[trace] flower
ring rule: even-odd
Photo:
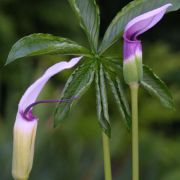
[[[14,178],[15,179],[19,179],[23,180],[27,179],[32,168],[34,152],[34,148],[36,132],[38,122],[38,118],[33,115],[32,110],[33,106],[39,103],[39,102],[42,103],[43,101],[36,102],[35,103],[36,99],[44,86],[49,79],[56,74],[65,69],[71,68],[72,67],[78,63],[81,58],[82,57],[77,57],[79,58],[73,58],[71,61],[67,62],[60,62],[52,66],[46,70],[44,74],[29,87],[24,94],[21,99],[18,106],[18,110],[14,127],[13,140],[13,153],[12,170],[12,174]],[[61,100],[50,100],[48,101],[44,101],[45,102],[61,102]]]
[[[142,80],[143,75],[142,64],[142,48],[141,41],[137,39],[139,35],[145,32],[151,28],[155,25],[161,20],[165,13],[168,7],[172,6],[170,3],[165,5],[136,17],[133,19],[126,25],[123,37],[124,39],[124,55],[123,72],[125,81],[129,84],[132,83],[136,83]]]

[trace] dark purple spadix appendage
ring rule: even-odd
[[[161,20],[165,13],[168,7],[172,6],[170,3],[153,10],[136,17],[133,19],[126,25],[123,37],[124,39],[124,61],[128,60],[132,60],[138,56],[142,57],[141,56],[142,52],[141,41],[138,40],[138,36],[151,28],[155,25]]]
[[[37,119],[37,117],[33,115],[32,108],[37,105],[39,104],[56,103],[67,103],[71,102],[76,99],[77,99],[77,97],[73,97],[69,99],[55,100],[45,100],[37,101],[29,105],[25,110],[21,112],[22,117],[28,121],[31,121]]]

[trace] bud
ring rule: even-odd
[[[138,40],[138,36],[151,28],[155,25],[161,20],[164,15],[166,11],[166,9],[173,5],[169,3],[151,11],[145,13],[138,16],[133,19],[126,25],[123,37],[124,39],[124,55],[123,72],[125,81],[129,84],[132,83],[137,83],[142,80],[143,75],[142,60],[142,52],[141,41]]]
[[[17,114],[17,118],[15,122],[14,128],[13,141],[13,153],[12,170],[12,174],[14,179],[21,180],[27,180],[29,176],[29,174],[32,168],[34,152],[34,148],[35,140],[37,125],[37,119],[32,120],[30,121],[24,120],[22,116],[19,114]]]

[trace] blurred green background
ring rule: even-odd
[[[144,53],[144,63],[148,64],[168,85],[173,95],[175,101],[176,111],[163,108],[157,99],[153,98],[141,89],[140,92],[140,110],[139,114],[140,142],[140,170],[141,180],[180,180],[180,50],[179,46],[180,42],[180,26],[179,22],[180,16],[180,12],[175,12],[166,15],[160,23],[142,36]],[[94,83],[91,88],[76,105],[72,110],[70,115],[64,123],[59,128],[53,129],[53,112],[55,105],[40,105],[35,108],[35,112],[40,118],[37,134],[34,163],[30,179],[35,180],[41,179],[46,180],[103,180],[103,161],[101,141],[101,131],[96,119]],[[20,38],[26,35],[39,32],[52,34],[67,37],[87,46],[87,41],[67,1],[68,0],[31,0],[27,1],[21,0],[0,0],[0,63],[1,68],[6,60],[10,47]],[[20,60],[0,69],[0,180],[12,180],[11,173],[12,145],[12,132],[18,104],[20,98],[28,86],[49,66],[58,61],[69,59],[69,57],[55,56],[42,56]],[[109,94],[109,110],[112,126],[111,150],[112,164],[113,180],[131,180],[131,154],[130,135],[123,124],[121,116],[116,108],[111,94]],[[107,26],[115,15],[128,1],[118,0],[98,0],[101,12],[101,39]],[[65,83],[72,70],[66,70],[49,81],[42,93],[39,99],[53,99],[59,97]],[[122,52],[120,46],[113,49],[118,53]],[[126,84],[127,96],[129,92]]]

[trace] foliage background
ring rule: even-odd
[[[180,18],[180,12],[174,12],[166,15],[160,23],[142,36],[144,52],[144,62],[150,66],[167,84],[171,90],[175,100],[176,111],[164,109],[156,99],[150,96],[142,90],[140,90],[140,111],[139,115],[140,119],[139,125],[140,129],[140,158],[141,180],[180,180],[180,160],[179,156],[180,148],[180,82],[180,53],[179,49],[180,39],[180,25],[177,23]],[[61,179],[65,180],[76,179],[86,180],[103,179],[103,162],[101,142],[101,132],[96,120],[95,97],[94,84],[85,96],[81,99],[71,113],[67,120],[63,125],[56,129],[52,129],[52,115],[55,105],[41,105],[34,109],[40,118],[37,137],[34,164],[30,179],[56,180]],[[84,45],[87,45],[84,34],[78,25],[76,18],[66,0],[38,0],[40,1],[32,0],[27,1],[19,0],[0,0],[0,65],[2,67],[7,57],[8,52],[15,41],[24,36],[36,32],[49,33],[70,38]],[[14,62],[6,67],[0,69],[0,175],[0,179],[5,180],[11,179],[12,137],[12,131],[16,113],[18,101],[26,88],[49,66],[56,62],[70,58],[59,56],[41,56],[33,58],[26,58],[26,60]],[[130,136],[121,120],[122,119],[116,108],[111,94],[109,94],[110,119],[112,123],[112,132],[111,147],[113,180],[124,179],[131,180],[131,155]],[[128,1],[118,0],[108,1],[98,0],[101,12],[101,38],[111,20],[115,15]],[[51,99],[59,97],[65,82],[72,70],[67,70],[56,76],[48,83],[39,99]],[[122,52],[121,46],[116,45],[112,51]],[[126,84],[127,96],[129,92]]]

